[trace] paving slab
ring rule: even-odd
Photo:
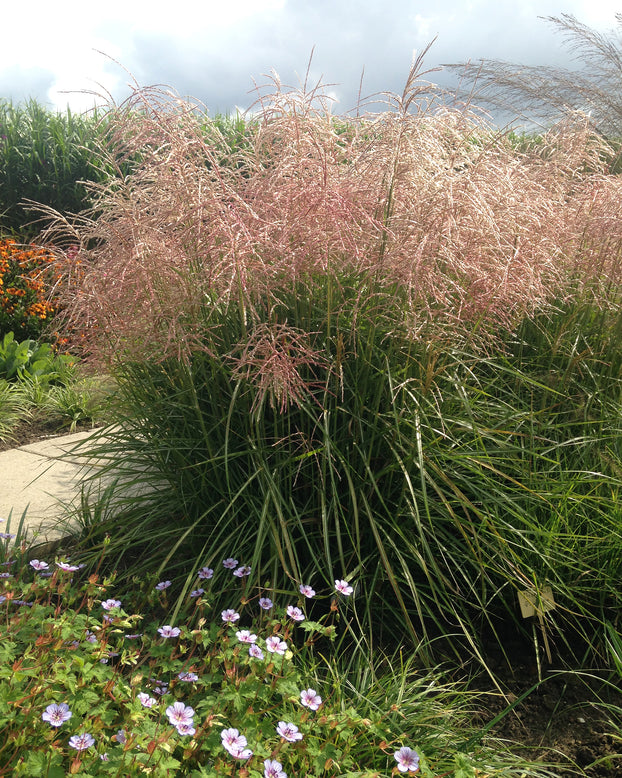
[[[71,455],[74,450],[84,452],[88,446],[88,440],[96,430],[90,430],[43,440],[17,448],[0,452],[0,517],[5,520],[0,526],[0,531],[14,532],[24,515],[23,528],[29,538],[36,536],[38,543],[53,540],[66,534],[58,524],[59,519],[67,515],[68,506],[79,507],[81,493],[81,485],[93,469],[83,455]]]

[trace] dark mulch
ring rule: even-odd
[[[46,439],[67,435],[73,432],[78,432],[90,430],[93,426],[89,423],[83,424],[78,424],[74,430],[70,430],[68,427],[60,428],[57,423],[36,421],[37,422],[21,422],[11,431],[11,435],[4,440],[0,439],[0,452],[16,448]]]
[[[506,649],[510,662],[492,657],[490,663],[505,697],[485,678],[480,678],[478,686],[484,694],[477,721],[482,727],[515,702],[515,707],[492,728],[491,735],[520,744],[511,750],[531,761],[540,760],[555,765],[554,772],[560,778],[587,776],[591,778],[622,778],[622,693],[617,675],[606,669],[574,670],[580,663],[559,651],[552,650],[552,664],[548,665],[543,650],[539,675],[534,645],[528,640],[516,639]],[[532,690],[521,702],[517,702],[521,695]]]
[[[492,729],[492,734],[503,739],[519,743],[521,747],[512,747],[513,751],[529,760],[540,760],[556,765],[555,772],[561,778],[584,775],[594,778],[620,778],[622,774],[622,742],[607,714],[604,702],[622,706],[622,694],[596,681],[589,682],[573,674],[552,676],[546,680]],[[538,679],[525,678],[514,681],[505,701],[498,693],[487,693],[478,723],[482,725],[507,707],[508,703],[515,700]],[[622,724],[618,715],[618,725]]]

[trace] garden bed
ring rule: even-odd
[[[554,776],[610,778],[620,772],[622,636],[619,632],[622,525],[622,358],[622,230],[619,181],[606,172],[604,142],[581,123],[553,128],[536,144],[517,147],[512,138],[445,111],[413,112],[418,73],[412,72],[401,108],[377,120],[339,122],[276,85],[239,147],[170,96],[143,92],[109,117],[111,160],[141,159],[141,164],[98,190],[97,219],[72,226],[60,219],[45,235],[68,248],[56,257],[59,330],[80,334],[80,351],[114,375],[116,398],[92,453],[114,485],[86,504],[70,554],[90,584],[79,614],[106,631],[99,609],[105,588],[140,614],[145,601],[156,616],[140,661],[180,660],[163,640],[186,630],[182,642],[229,639],[225,615],[239,592],[245,617],[266,625],[257,600],[287,595],[269,629],[285,637],[297,636],[311,683],[342,684],[345,704],[395,718],[397,730],[353,755],[352,765],[398,771],[386,755],[412,741],[433,757],[424,777]],[[38,410],[62,411],[72,430],[93,424],[86,398],[56,394],[53,404],[23,398],[24,413],[5,449],[66,431]],[[83,720],[120,761],[118,728],[140,712],[146,739],[153,722],[127,688],[118,710],[98,723],[85,704]],[[554,650],[547,666],[517,618],[517,597],[528,589]],[[221,688],[232,708],[228,726],[262,726],[227,682],[237,675],[229,665]],[[324,775],[322,743],[317,754],[292,754],[290,774]],[[189,757],[223,753],[206,714],[201,722],[208,736]],[[343,619],[308,644],[302,634],[311,623],[341,613]],[[209,590],[200,614],[188,597],[196,581]],[[46,689],[79,707],[73,688],[50,683]],[[252,739],[270,743],[270,757],[278,753],[273,727]],[[42,597],[46,586],[26,567],[25,581]],[[448,728],[433,742],[430,717]],[[331,587],[333,582],[349,589],[346,606]],[[277,701],[289,716],[291,689]],[[32,709],[32,732],[39,732],[41,711]],[[205,706],[204,689],[184,700]],[[232,775],[229,761],[220,761],[217,775]],[[54,758],[67,761],[67,740]],[[78,640],[68,650],[92,651]],[[549,774],[535,760],[556,764]],[[321,594],[307,603],[311,584]],[[60,626],[52,614],[50,636]]]
[[[606,704],[622,709],[622,692],[613,689],[606,681],[610,673],[567,672],[558,671],[554,674],[544,674],[542,683],[491,729],[491,735],[513,743],[512,751],[530,761],[539,761],[556,765],[557,775],[563,778],[585,774],[591,778],[618,778],[622,773],[622,744],[619,731],[617,736],[605,709]],[[514,672],[498,679],[506,695],[505,700],[495,688],[488,688],[480,701],[481,709],[476,719],[482,728],[539,682],[535,662],[522,662],[517,657]],[[481,687],[486,688],[487,684],[484,680]]]
[[[61,437],[71,434],[88,431],[94,428],[90,422],[78,423],[71,431],[68,427],[59,428],[57,423],[51,422],[36,423],[30,422],[22,422],[12,429],[10,437],[4,440],[0,440],[0,452],[17,448],[44,440]]]

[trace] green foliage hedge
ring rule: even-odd
[[[88,182],[103,183],[112,171],[108,159],[100,153],[107,129],[106,114],[96,110],[83,114],[53,112],[34,100],[19,105],[0,98],[0,234],[34,235],[38,231],[35,222],[41,215],[32,209],[34,203],[50,207],[63,214],[78,213],[92,205]],[[248,128],[245,119],[217,116],[211,122],[206,116],[203,129],[207,135],[214,128],[225,136],[232,153],[244,146]]]
[[[82,181],[102,181],[107,173],[96,155],[100,118],[96,113],[84,115],[53,113],[32,99],[22,106],[3,100],[0,104],[0,230],[7,233],[17,232],[24,233],[25,227],[39,217],[25,202],[29,200],[49,206],[63,213],[80,211],[89,203],[88,189]]]

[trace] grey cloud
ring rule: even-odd
[[[348,110],[356,104],[361,76],[364,69],[363,94],[369,94],[384,90],[401,90],[407,77],[414,48],[423,48],[428,42],[411,13],[398,13],[405,3],[395,1],[396,13],[391,13],[377,3],[346,2],[338,3],[319,0],[313,3],[289,3],[281,12],[253,18],[251,24],[240,24],[226,41],[207,25],[196,28],[201,45],[182,46],[162,35],[157,38],[134,34],[132,42],[131,62],[125,63],[142,84],[167,83],[183,94],[191,94],[205,102],[214,111],[231,110],[236,105],[247,107],[253,100],[253,80],[265,84],[264,74],[275,68],[284,83],[297,86],[297,77],[304,78],[309,58],[313,50],[309,82],[314,83],[322,76],[325,83],[336,84],[332,89],[339,97],[341,110]]]
[[[304,77],[310,54],[313,49],[310,79],[313,84],[322,75],[325,83],[336,84],[332,89],[339,99],[338,112],[355,107],[361,75],[364,69],[363,96],[383,91],[401,92],[407,77],[414,49],[421,50],[438,35],[424,63],[430,69],[444,62],[459,62],[484,58],[500,58],[518,62],[559,64],[570,60],[552,27],[536,16],[558,13],[555,3],[539,2],[522,11],[524,4],[474,3],[472,13],[456,10],[457,3],[447,0],[439,2],[426,15],[420,3],[397,0],[383,4],[361,0],[316,0],[312,2],[290,2],[279,12],[270,12],[238,24],[226,37],[210,26],[208,18],[195,20],[195,42],[180,44],[164,35],[147,37],[135,32],[132,38],[130,61],[125,63],[141,84],[166,83],[181,94],[197,97],[214,113],[233,111],[235,106],[248,107],[253,101],[253,79],[265,84],[263,74],[274,68],[286,84],[297,85],[296,75]],[[431,73],[427,78],[444,86],[456,83],[456,76],[445,73]]]

